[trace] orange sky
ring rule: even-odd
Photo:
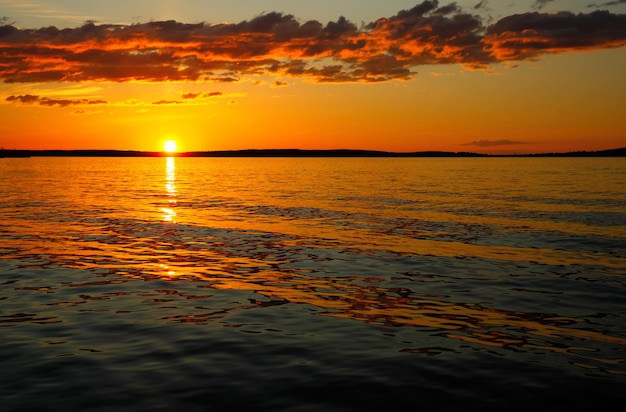
[[[253,15],[237,23],[156,21],[129,24],[89,23],[65,27],[23,27],[5,18],[0,31],[0,147],[23,149],[88,149],[161,150],[164,140],[176,139],[180,151],[280,148],[325,149],[348,148],[407,152],[427,150],[470,151],[485,153],[526,153],[608,149],[626,146],[626,48],[626,14],[588,8],[583,12],[543,10],[550,1],[532,2],[536,8],[494,18],[478,12],[484,1],[469,8],[426,0],[402,11],[393,10],[371,23],[353,23],[349,16],[325,22],[295,17],[282,10]]]

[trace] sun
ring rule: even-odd
[[[166,140],[163,146],[164,152],[169,153],[176,153],[177,151],[177,145],[176,141],[172,140]]]

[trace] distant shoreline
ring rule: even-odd
[[[429,151],[411,152],[393,152],[369,150],[342,149],[320,150],[290,149],[255,149],[239,150],[183,152],[172,154],[160,152],[118,150],[34,150],[0,149],[0,158],[39,157],[168,157],[172,156],[177,157],[365,157],[372,158],[379,157],[405,158],[428,157],[510,157],[626,157],[626,147],[614,149],[595,151],[581,151],[558,153],[517,154],[507,154],[503,155],[466,152]]]

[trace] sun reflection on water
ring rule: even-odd
[[[166,276],[164,279],[168,279],[168,277],[172,277],[172,276],[176,275],[176,271],[172,270],[171,270],[169,266],[164,264],[160,264],[159,266],[164,272]]]
[[[175,209],[177,202],[176,175],[175,161],[175,157],[166,157],[166,181],[165,186],[168,203],[167,207],[162,207],[161,210],[163,212],[162,217],[163,221],[168,222],[174,222],[176,215]]]

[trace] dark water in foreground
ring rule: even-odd
[[[582,159],[190,159],[30,158],[0,160],[0,398],[2,411],[88,410],[151,411],[242,410],[301,411],[498,409],[503,410],[621,410],[626,396],[626,162],[625,158]]]

